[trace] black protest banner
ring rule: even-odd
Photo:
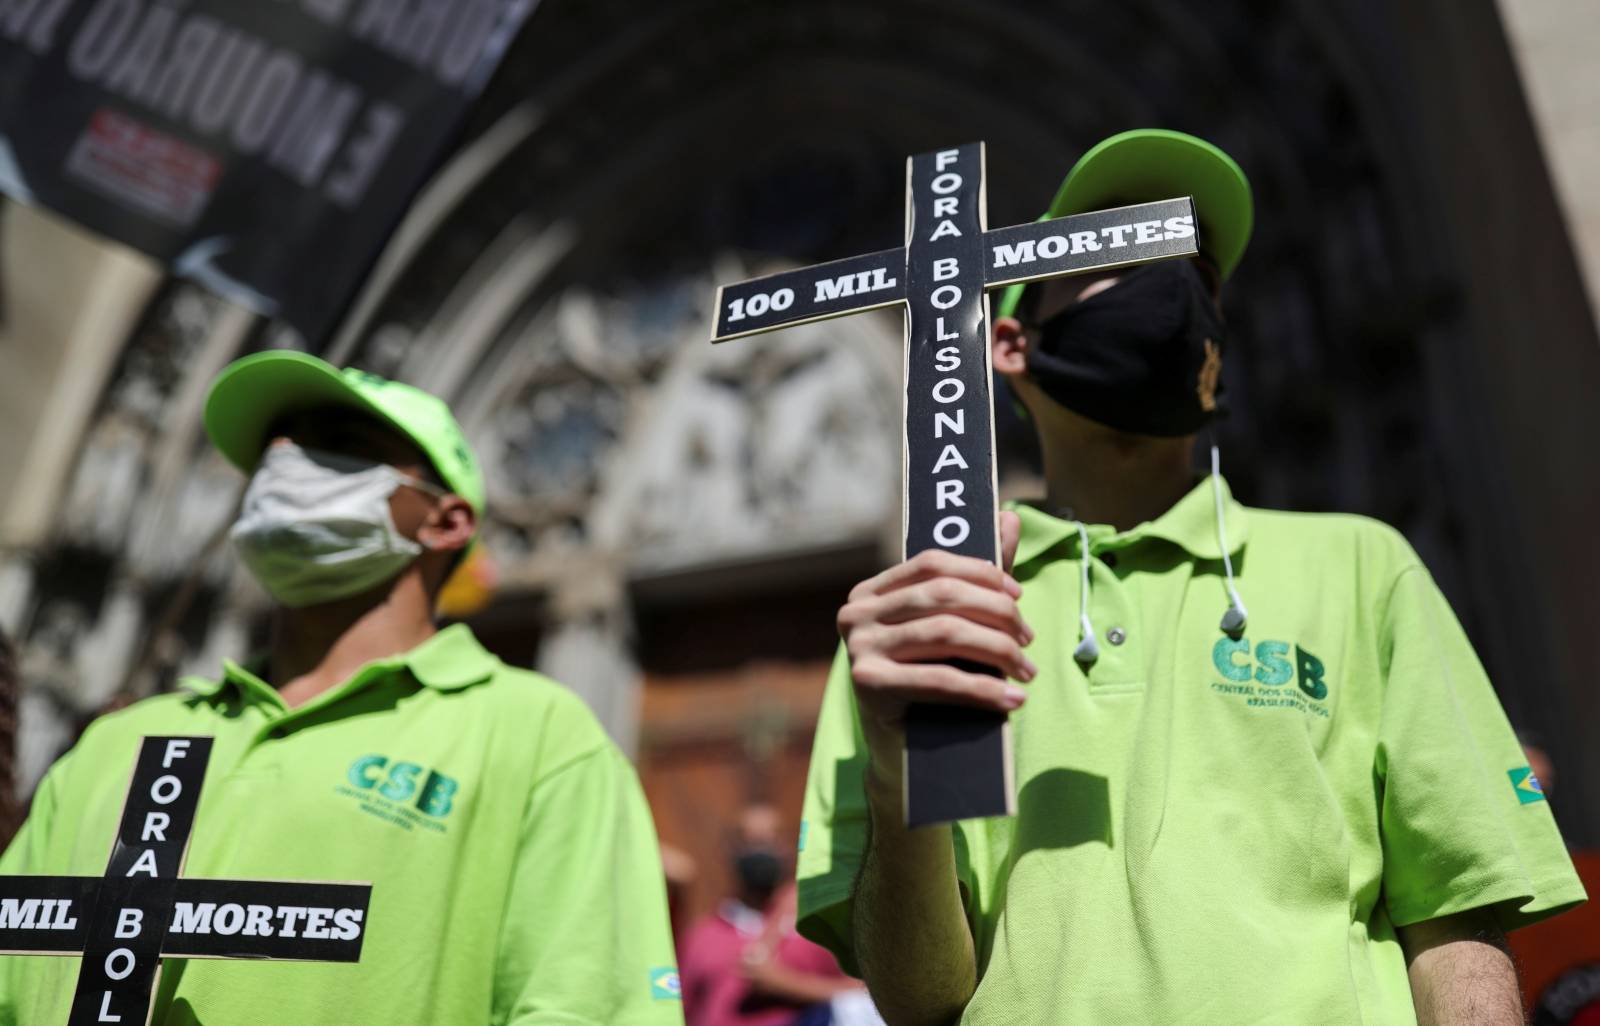
[[[329,334],[379,250],[537,0],[259,0],[9,0],[0,3],[0,189],[23,202],[37,203],[171,265],[172,269],[260,312],[284,318],[314,342]]]
[[[905,557],[934,547],[995,562],[1000,560],[987,288],[1197,255],[1198,242],[1193,202],[1186,196],[987,231],[984,146],[978,142],[913,157],[908,161],[906,246],[719,287],[711,342],[718,343],[808,322],[902,304],[906,315],[903,523]],[[907,712],[905,813],[908,826],[1013,813],[1015,800],[1008,719],[1002,714],[959,707],[917,706]],[[992,668],[963,664],[966,669],[996,674]]]
[[[260,958],[308,961],[359,962],[371,889],[369,884],[213,880],[180,878],[212,745],[210,737],[146,737],[141,745],[105,877],[0,876],[0,953],[83,956],[68,1025],[147,1021],[161,957]]]

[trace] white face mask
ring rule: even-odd
[[[409,477],[390,466],[340,454],[304,450],[290,442],[270,445],[248,486],[240,515],[229,534],[242,560],[272,597],[284,606],[296,608],[355,595],[394,577],[421,553],[422,546],[398,533],[389,508],[389,496],[404,483],[438,494],[439,490]]]

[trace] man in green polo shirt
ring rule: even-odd
[[[208,398],[205,426],[227,459],[253,475],[232,537],[240,556],[278,604],[269,651],[259,665],[225,664],[220,680],[186,680],[180,689],[96,721],[40,784],[27,824],[0,861],[0,874],[99,874],[103,872],[136,751],[143,735],[212,735],[215,740],[184,872],[198,877],[371,881],[372,894],[360,964],[166,960],[151,1021],[172,1026],[534,1024],[682,1023],[658,849],[650,816],[632,768],[576,696],[544,677],[500,663],[462,625],[436,630],[433,604],[448,575],[473,541],[485,494],[479,466],[445,403],[416,389],[295,353],[248,356],[223,371]],[[0,1023],[42,1026],[66,1022],[78,958],[0,958]]]
[[[1519,1024],[1523,1014],[1502,933],[1584,900],[1537,782],[1458,623],[1418,557],[1395,530],[1358,516],[1273,513],[1236,504],[1217,471],[1196,482],[1193,442],[1215,410],[1224,331],[1215,295],[1242,255],[1251,227],[1250,189],[1239,166],[1214,146],[1181,133],[1147,130],[1116,135],[1090,150],[1069,174],[1047,216],[1192,194],[1200,220],[1203,258],[1057,281],[1003,297],[991,354],[1040,434],[1047,495],[1001,515],[1006,571],[933,550],[860,583],[838,615],[844,644],[827,687],[811,765],[799,868],[800,928],[864,977],[889,1023],[1052,1024]],[[913,700],[959,702],[1011,712],[1018,815],[907,831],[900,820],[902,711]],[[977,660],[1005,671],[998,679],[944,664],[947,659]]]

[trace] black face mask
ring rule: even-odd
[[[748,893],[755,895],[768,896],[774,892],[779,884],[782,868],[780,857],[773,851],[762,848],[753,848],[738,852],[735,861],[735,871],[742,888]]]
[[[1028,359],[1028,375],[1054,402],[1106,426],[1129,433],[1173,437],[1194,433],[1218,412],[1219,377],[1224,328],[1200,271],[1188,260],[1174,260],[1148,265],[1131,272],[1113,286],[1054,315],[1038,328],[1039,343]]]

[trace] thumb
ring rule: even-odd
[[[1011,573],[1020,537],[1020,517],[1013,511],[1000,511],[999,521],[1001,540],[1001,566],[1007,573]]]

